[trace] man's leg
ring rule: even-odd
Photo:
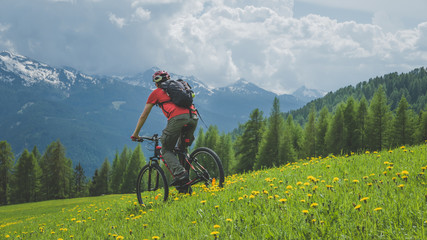
[[[184,125],[188,123],[188,119],[189,117],[184,114],[176,116],[170,119],[166,127],[163,131],[161,139],[162,145],[162,155],[173,175],[176,176],[181,174],[186,171],[182,165],[181,165],[173,152],[173,150],[181,134],[181,131]]]
[[[182,150],[186,150],[193,142],[195,138],[194,135],[194,133],[196,129],[198,121],[198,119],[192,119],[190,118],[187,124],[188,125],[184,127],[180,138],[178,143],[178,147]]]

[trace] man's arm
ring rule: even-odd
[[[150,113],[152,108],[155,105],[153,104],[147,103],[139,119],[136,127],[134,132],[132,136],[132,138],[138,139],[139,137],[139,133],[147,118]]]

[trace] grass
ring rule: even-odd
[[[403,147],[389,151],[368,153],[348,156],[310,159],[280,167],[227,177],[224,189],[195,186],[193,196],[178,194],[174,189],[166,203],[153,199],[144,206],[138,205],[135,194],[118,195],[50,201],[6,206],[0,207],[0,239],[191,239],[427,239],[427,183],[425,171],[427,166],[427,145],[408,148]]]

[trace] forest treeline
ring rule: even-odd
[[[395,148],[404,145],[423,144],[427,138],[427,76],[425,68],[413,70],[410,74],[392,75],[372,80],[368,83],[362,83],[355,88],[351,87],[339,90],[334,98],[327,96],[312,102],[302,109],[288,113],[281,113],[279,100],[275,98],[270,112],[268,116],[258,109],[252,111],[247,122],[241,125],[232,133],[219,132],[218,127],[212,126],[205,130],[200,128],[193,149],[202,146],[208,147],[217,152],[223,163],[226,175],[251,171],[285,164],[312,157],[325,157],[331,154],[341,155]],[[0,205],[44,200],[90,196],[115,193],[133,193],[135,189],[137,175],[146,160],[139,144],[133,150],[125,146],[121,152],[117,151],[111,165],[107,157],[91,178],[87,178],[80,163],[74,165],[71,159],[65,158],[65,148],[59,140],[50,144],[42,155],[35,146],[32,151],[25,150],[16,161],[10,145],[5,141],[0,142]],[[308,108],[307,116],[304,115]]]

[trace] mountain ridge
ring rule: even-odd
[[[129,138],[143,109],[147,97],[154,88],[150,77],[159,68],[153,67],[138,75],[122,77],[116,76],[91,76],[69,67],[53,67],[25,57],[7,52],[0,52],[0,101],[3,106],[0,110],[0,124],[1,140],[7,140],[18,155],[26,148],[30,149],[36,146],[42,151],[52,142],[59,139],[67,149],[67,157],[71,158],[75,164],[80,162],[88,174],[92,174],[107,156],[111,160],[116,152],[126,145],[134,145]],[[222,88],[211,88],[193,76],[186,76],[170,73],[174,79],[181,78],[189,82],[196,93],[195,103],[207,125],[217,125],[220,131],[229,132],[248,119],[250,112],[256,107],[268,114],[275,95],[250,83],[237,82]],[[166,124],[166,120],[160,110],[153,110],[145,125],[141,134],[148,135],[161,132]],[[281,103],[281,111],[287,111],[302,107],[308,101],[301,101],[292,95],[278,96],[284,99]]]

